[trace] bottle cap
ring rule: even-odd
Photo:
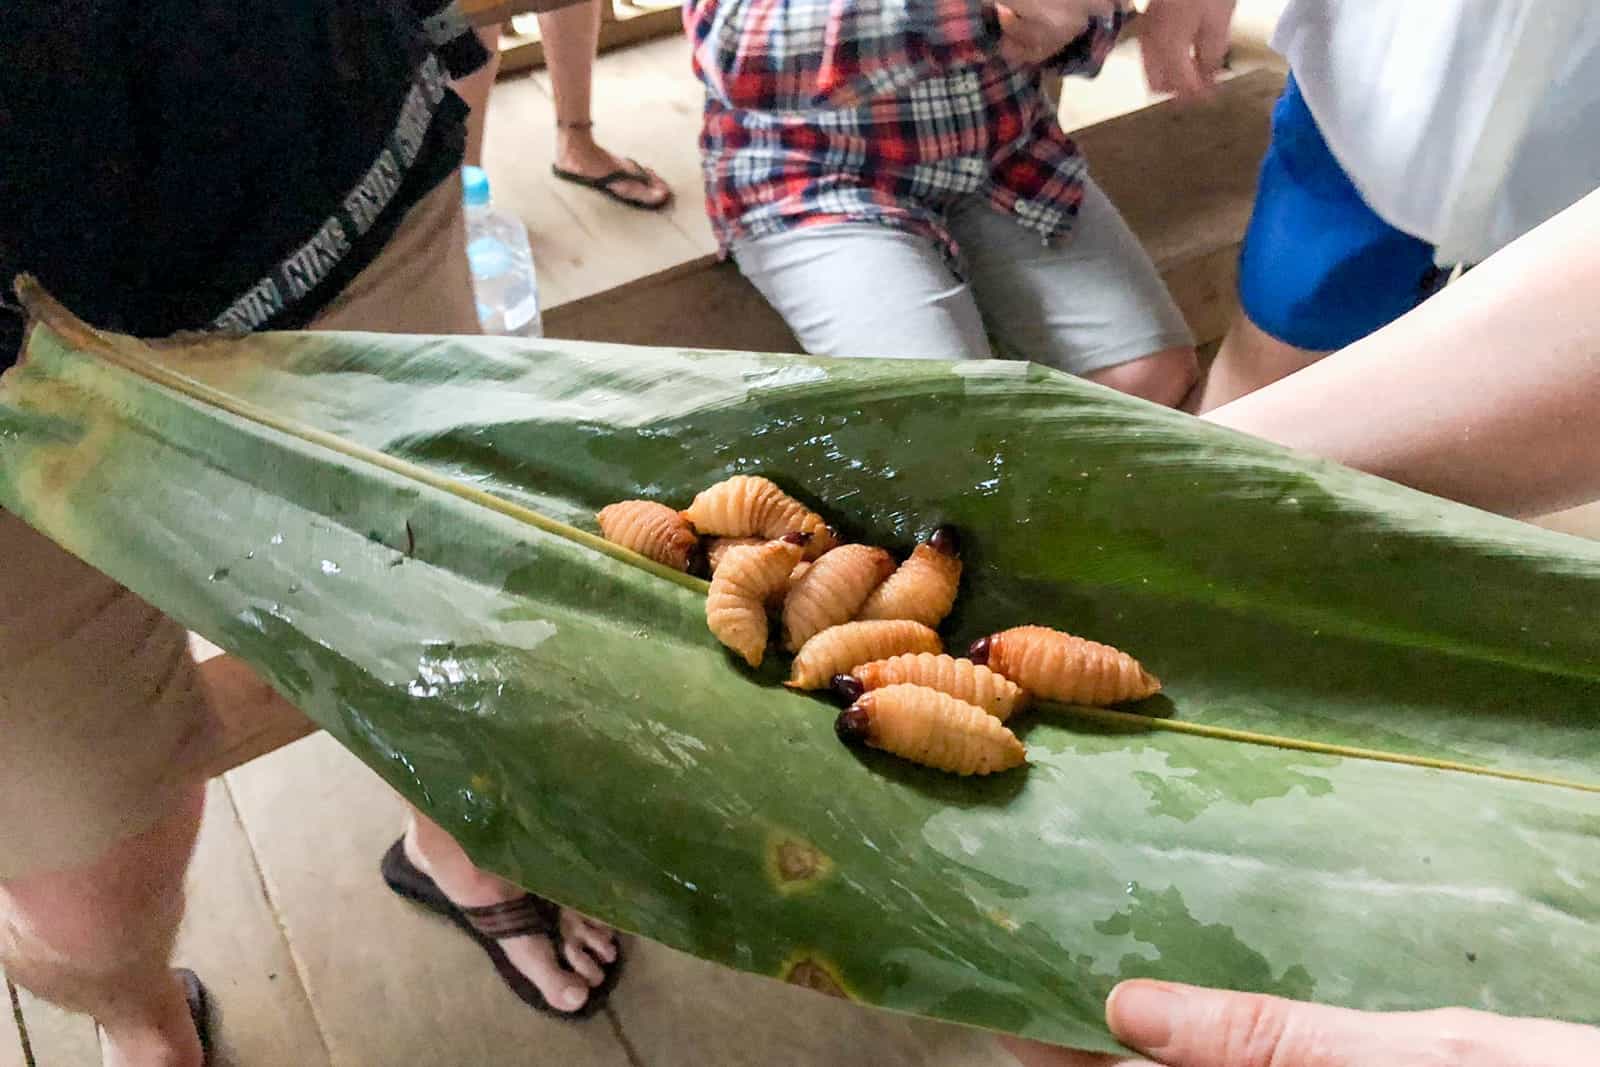
[[[465,205],[470,207],[487,205],[490,201],[490,189],[487,174],[482,168],[468,165],[461,167]]]

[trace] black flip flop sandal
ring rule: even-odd
[[[567,170],[553,164],[551,169],[555,177],[599,192],[622,204],[644,211],[661,211],[673,201],[673,195],[669,188],[667,196],[658,203],[651,203],[621,194],[613,187],[621,181],[633,181],[648,185],[652,179],[652,174],[636,161],[630,158],[626,162],[630,165],[598,177],[592,177],[573,171]]]
[[[560,906],[533,893],[499,904],[474,907],[457,907],[432,879],[406,857],[402,837],[389,848],[381,863],[382,878],[392,891],[450,920],[482,948],[507,986],[525,1003],[537,1010],[562,1019],[581,1020],[602,1009],[621,974],[623,959],[620,943],[616,943],[617,956],[610,964],[600,963],[605,976],[601,985],[590,988],[588,999],[575,1011],[563,1011],[550,1004],[535,984],[512,963],[498,941],[521,936],[538,935],[549,937],[562,970],[573,971],[565,956],[565,942],[559,926]]]
[[[212,1063],[211,1022],[211,1009],[209,995],[203,983],[191,969],[177,967],[173,972],[182,984],[190,1015],[196,1030],[202,1052],[202,1066],[207,1067]]]

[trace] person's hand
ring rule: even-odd
[[[1000,0],[995,6],[1001,29],[1001,54],[1008,62],[1018,66],[1037,65],[1049,60],[1088,29],[1092,18],[1110,18],[1122,5],[1122,0]]]
[[[1138,31],[1147,79],[1152,91],[1174,93],[1182,97],[1200,97],[1209,92],[1228,52],[1230,28],[1236,0],[1151,0]]]
[[[1458,1008],[1408,1013],[1368,1013],[1251,994],[1235,993],[1138,979],[1118,985],[1107,1001],[1107,1022],[1118,1039],[1148,1058],[1107,1056],[1012,1040],[1004,1043],[1025,1067],[1445,1067],[1589,1067],[1600,1062],[1600,1029],[1536,1019],[1511,1018]]]

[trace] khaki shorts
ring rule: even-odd
[[[263,725],[216,714],[205,700],[186,631],[129,591],[80,562],[15,518],[0,511],[0,880],[88,863],[117,840],[146,830],[170,810],[178,792],[228,765],[228,756],[251,747],[241,739],[262,733]],[[478,333],[467,260],[459,178],[453,177],[413,207],[384,251],[327,307],[312,328],[417,333]]]

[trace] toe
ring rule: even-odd
[[[580,1010],[589,998],[589,987],[577,977],[563,973],[561,977],[553,981],[549,987],[541,986],[541,992],[552,1007],[564,1012],[574,1012]]]
[[[585,946],[574,942],[566,942],[563,946],[563,954],[573,970],[587,982],[589,986],[597,986],[604,981],[604,971]]]
[[[647,179],[643,180],[632,179],[620,180],[614,184],[613,189],[619,195],[631,200],[651,206],[657,206],[664,203],[669,191],[656,180]]]
[[[583,977],[563,969],[557,960],[554,946],[549,938],[542,936],[527,936],[501,943],[511,961],[538,989],[552,1007],[559,1011],[570,1012],[580,1009],[588,999],[590,983]]]
[[[611,963],[618,957],[615,930],[575,912],[563,911],[561,918],[562,938],[569,950],[577,949],[587,956],[604,963]]]
[[[649,198],[651,203],[660,204],[667,202],[672,196],[672,190],[658,174],[652,170],[645,168],[649,181]]]
[[[606,963],[614,962],[617,957],[617,945],[615,932],[606,927],[585,923],[578,935],[589,953]]]
[[[646,177],[645,187],[647,196],[652,203],[660,203],[666,201],[671,196],[671,189],[658,174],[649,168],[645,168],[644,173]]]

